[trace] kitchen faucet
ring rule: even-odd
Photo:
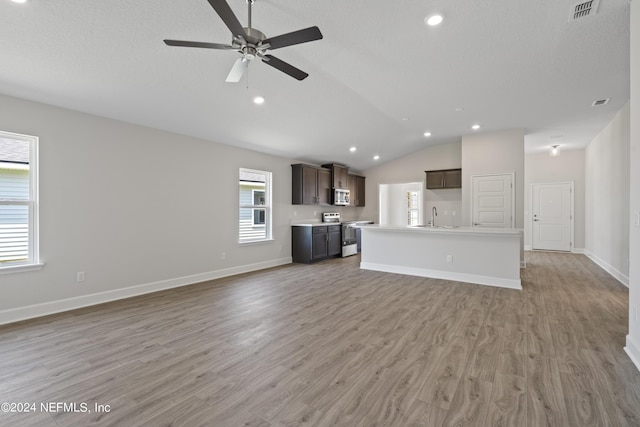
[[[432,210],[432,214],[431,219],[429,222],[429,223],[431,227],[435,227],[435,218],[437,215],[437,211],[436,206],[433,206]]]

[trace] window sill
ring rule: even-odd
[[[268,239],[252,240],[245,241],[241,241],[237,243],[240,245],[240,246],[258,244],[267,243],[273,242],[275,240],[272,238]]]
[[[10,266],[0,267],[0,274],[4,274],[19,273],[24,272],[41,270],[45,263],[35,263],[33,264],[23,264]]]

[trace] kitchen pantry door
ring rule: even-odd
[[[507,173],[503,174],[472,175],[472,226],[479,227],[514,228],[514,190],[513,186],[514,178],[514,173]]]
[[[573,217],[573,182],[565,183],[550,183],[532,184],[532,249],[538,250],[572,251]]]

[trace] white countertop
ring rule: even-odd
[[[520,236],[522,233],[522,229],[510,228],[495,228],[473,227],[468,227],[438,226],[434,227],[428,226],[399,226],[389,225],[370,224],[366,225],[359,225],[363,229],[367,229],[385,231],[410,232],[413,233],[435,233],[458,234],[477,234],[510,235],[515,235]]]

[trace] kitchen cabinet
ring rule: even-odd
[[[309,263],[329,258],[341,256],[341,225],[324,225],[304,226],[300,226],[292,226],[292,258],[293,262],[304,263]]]
[[[334,188],[344,189],[348,188],[348,168],[345,166],[337,164],[326,164],[321,167],[331,169],[331,186]]]
[[[348,174],[348,188],[350,191],[350,206],[356,206],[361,207],[365,206],[365,177],[351,174]]]
[[[437,189],[444,189],[461,188],[462,180],[461,169],[448,169],[446,170],[441,170],[425,171],[426,175],[426,188],[434,190]]]
[[[292,204],[310,204],[331,205],[331,170],[304,164],[292,164]]]

